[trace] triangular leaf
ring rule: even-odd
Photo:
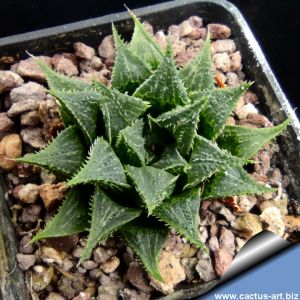
[[[131,166],[126,166],[126,170],[128,175],[146,206],[147,206],[149,215],[151,214],[155,207],[161,204],[163,200],[169,197],[173,191],[175,187],[176,180],[178,179],[178,176],[175,176],[163,170],[148,166],[138,168]]]
[[[163,60],[151,77],[150,77],[135,91],[134,96],[142,98],[149,101],[155,109],[164,110],[172,108],[178,105],[182,105],[188,102],[187,92],[179,76],[173,57],[171,47],[172,46],[168,45],[165,56],[164,56]]]
[[[132,125],[149,107],[149,103],[142,100],[126,94],[123,94],[116,90],[112,89],[108,89],[105,87],[98,84],[97,83],[96,87],[101,94],[101,99],[99,103],[103,116],[105,125],[107,139],[112,143],[113,139],[117,137],[120,131],[126,127]]]
[[[219,148],[214,142],[210,141],[205,138],[201,136],[197,136],[194,142],[194,146],[189,162],[192,168],[188,173],[187,178],[188,178],[188,182],[184,188],[185,189],[193,187],[201,183],[205,179],[209,177],[215,173],[221,170],[233,165],[237,166],[245,164],[246,160],[233,156],[228,152]]]
[[[87,243],[80,259],[81,263],[87,259],[88,259],[94,247],[100,242],[104,240],[115,231],[119,229],[121,226],[134,219],[140,214],[140,210],[124,207],[119,205],[112,201],[107,194],[98,187],[97,187],[93,196],[92,201],[92,214],[91,225]]]
[[[51,90],[51,94],[55,96],[61,104],[64,109],[69,113],[72,118],[74,122],[82,131],[88,143],[92,143],[96,137],[96,128],[98,111],[97,107],[99,100],[100,94],[97,90],[90,90],[70,91],[65,91]]]
[[[180,75],[186,87],[189,91],[201,91],[206,89],[210,90],[214,88],[214,82],[212,70],[210,37],[208,33],[206,40],[202,49],[196,57],[183,68],[180,71]]]
[[[92,89],[92,85],[85,82],[81,80],[69,77],[55,71],[42,61],[38,59],[37,58],[37,63],[38,63],[46,78],[48,86],[52,90],[76,91]]]
[[[199,120],[199,116],[202,106],[203,102],[196,102],[182,107],[178,107],[159,116],[155,120],[157,124],[169,131],[174,137],[176,141],[178,149],[183,156],[188,154],[193,145],[194,138],[196,134]]]
[[[227,169],[220,172],[215,175],[210,182],[207,183],[204,190],[202,194],[202,198],[219,198],[224,197],[244,195],[251,194],[258,194],[275,191],[275,189],[266,186],[262,184],[258,184],[255,180],[253,180],[247,172],[241,167],[228,167]]]
[[[217,141],[220,147],[228,150],[234,155],[243,158],[247,159],[251,157],[257,153],[262,147],[279,134],[286,128],[289,123],[289,119],[277,126],[268,128],[248,128],[240,126],[225,126],[224,130],[219,137]]]
[[[199,128],[202,135],[211,140],[215,138],[221,131],[225,125],[227,119],[230,115],[241,95],[249,88],[250,84],[248,83],[244,83],[237,87],[229,88],[216,88],[210,91],[209,90],[197,92],[192,94],[193,101],[196,101],[204,98],[205,96],[207,99],[207,104],[201,112],[200,117],[200,124]]]
[[[18,158],[17,161],[25,163],[38,165],[53,172],[69,176],[73,175],[80,167],[83,164],[85,156],[85,150],[83,145],[78,134],[78,130],[73,126],[62,130],[53,141],[49,144],[45,148],[38,152],[33,154],[28,154],[21,158]]]
[[[128,164],[136,166],[141,166],[145,165],[146,153],[145,145],[145,141],[143,137],[143,132],[144,122],[140,119],[130,126],[128,126],[124,129],[120,131],[118,138],[117,145],[117,152],[121,160],[124,164]]]
[[[164,281],[160,273],[158,263],[159,257],[162,250],[168,234],[168,229],[162,226],[158,227],[144,225],[139,222],[134,221],[127,224],[121,228],[121,232],[126,241],[136,253],[139,257],[144,265],[147,271],[151,276],[160,281]]]
[[[39,232],[33,237],[32,242],[38,241],[38,240],[51,237],[58,237],[70,235],[84,231],[89,227],[88,203],[78,188],[74,188],[69,192],[58,211],[58,213],[48,222],[43,230]]]
[[[76,185],[82,183],[97,183],[104,188],[109,187],[128,187],[125,173],[122,165],[120,161],[107,141],[102,138],[97,138],[91,148],[90,151],[88,160],[78,173],[67,183],[69,186]]]
[[[169,172],[174,175],[185,173],[191,168],[190,166],[187,162],[180,154],[175,145],[168,145],[164,150],[159,160],[152,164],[153,167],[159,168]]]
[[[134,21],[134,30],[132,38],[129,47],[131,51],[135,54],[143,61],[149,64],[155,70],[163,59],[163,55],[159,47],[136,16],[130,11],[129,12]]]
[[[152,213],[161,220],[168,224],[170,227],[175,229],[182,235],[190,242],[196,245],[197,247],[202,248],[205,246],[201,240],[199,229],[200,223],[199,213],[200,211],[200,191],[199,187],[187,190],[176,196],[174,196],[165,201],[165,202]]]
[[[52,90],[74,91],[87,90],[92,89],[92,85],[91,85],[80,80],[69,77],[57,72],[52,69],[46,64],[41,60],[37,59],[37,63],[38,63],[46,78],[48,86]],[[62,103],[58,102],[58,106],[60,115],[63,122],[65,126],[74,125],[76,124]]]
[[[147,64],[136,56],[135,54],[128,49],[126,44],[122,40],[118,34],[113,24],[112,29],[115,43],[116,51],[116,55],[115,62],[112,74],[112,86],[117,89],[123,92],[133,92],[138,85],[151,75],[151,71]]]

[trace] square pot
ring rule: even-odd
[[[155,29],[165,29],[172,24],[177,24],[192,15],[199,15],[205,20],[228,25],[232,31],[232,36],[243,57],[243,70],[246,74],[247,79],[255,82],[253,89],[261,100],[259,108],[270,120],[276,123],[282,122],[290,115],[291,123],[284,135],[277,138],[280,151],[275,155],[279,168],[288,176],[291,182],[287,190],[290,200],[300,200],[300,125],[288,101],[282,91],[264,56],[246,22],[238,10],[231,4],[224,0],[190,1],[178,0],[135,10],[136,14],[154,25]],[[69,51],[74,42],[80,41],[94,47],[98,46],[103,37],[111,33],[111,22],[114,22],[123,36],[129,36],[133,29],[133,24],[129,17],[127,11],[119,14],[111,15],[24,34],[0,39],[0,63],[11,57],[17,60],[27,57],[26,50],[35,55],[51,54]],[[6,190],[2,175],[0,181],[0,296],[6,300],[18,299],[27,300],[29,296],[25,285],[23,273],[18,269],[15,259],[16,249],[16,237],[10,221],[9,201],[5,195]],[[216,285],[219,281],[214,281],[207,284],[179,287],[177,293],[163,298],[168,299],[186,299],[201,295]]]

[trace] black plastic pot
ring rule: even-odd
[[[231,4],[223,0],[197,1],[190,1],[178,0],[136,10],[136,14],[154,25],[155,29],[166,29],[169,25],[179,23],[191,15],[198,15],[211,22],[218,22],[226,24],[232,29],[233,37],[243,56],[244,71],[248,80],[255,82],[253,89],[258,94],[260,101],[260,109],[275,124],[283,121],[290,115],[292,125],[288,129],[285,134],[277,139],[280,150],[276,156],[276,163],[283,173],[289,176],[291,183],[288,190],[289,199],[297,201],[300,197],[300,127],[299,122],[289,104],[248,26],[238,10]],[[0,61],[5,69],[5,61],[13,58],[17,60],[27,57],[26,50],[35,55],[45,54],[49,55],[60,52],[70,51],[74,42],[81,41],[95,47],[99,45],[103,37],[111,33],[111,22],[115,23],[121,33],[125,36],[130,36],[133,26],[127,12],[111,15],[24,34],[0,39]],[[5,195],[5,186],[1,177],[0,194],[0,294],[3,300],[30,299],[25,285],[23,273],[18,269],[15,259],[16,249],[16,237],[11,225],[9,209],[10,202]],[[166,299],[186,299],[198,296],[209,290],[219,282],[215,281],[208,284],[200,285],[195,285],[191,287],[183,286],[174,294],[164,298]]]

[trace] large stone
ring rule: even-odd
[[[230,37],[231,35],[231,29],[227,26],[222,24],[212,23],[210,24],[208,24],[207,28],[210,33],[211,37],[211,39],[225,39]]]
[[[131,262],[127,271],[126,276],[130,283],[137,288],[142,291],[147,292],[151,292],[152,289],[150,285],[149,286],[149,281],[147,277],[147,275],[142,266],[137,262]]]
[[[171,253],[166,251],[163,251],[160,257],[159,262],[159,270],[164,282],[161,282],[153,278],[151,278],[151,285],[152,285],[157,289],[166,294],[170,294],[174,291],[174,287],[180,282],[184,280],[185,280],[186,276],[184,270],[184,269],[180,263],[180,258]]]
[[[33,82],[29,82],[24,84],[19,87],[13,89],[10,93],[10,99],[12,103],[22,102],[23,101],[30,100],[34,100],[38,102],[43,101],[46,97],[46,92],[45,87],[40,84]]]
[[[211,260],[208,258],[206,259],[200,259],[197,264],[196,266],[196,270],[198,273],[200,277],[204,282],[208,282],[213,280],[217,277],[212,264]]]
[[[12,104],[11,108],[7,111],[7,115],[10,117],[14,117],[25,112],[32,111],[33,111],[39,108],[39,103],[34,100],[26,100],[24,101]]]
[[[22,142],[20,136],[17,134],[11,134],[6,136],[1,140],[0,145],[0,167],[5,170],[8,171],[12,169],[16,166],[16,162],[12,159],[20,157],[22,154]]]
[[[1,135],[7,132],[14,126],[14,122],[7,116],[7,113],[3,112],[1,113],[0,114],[0,133]]]
[[[64,184],[62,183],[59,183],[55,184],[44,184],[40,186],[39,193],[40,196],[43,201],[45,207],[47,211],[53,210],[55,208],[61,203],[64,196],[64,193],[66,189]]]
[[[228,269],[233,259],[233,258],[229,251],[225,248],[221,248],[214,252],[215,268],[215,272],[220,276],[224,275],[225,273]]]
[[[23,271],[25,271],[29,269],[29,268],[33,266],[36,261],[36,257],[35,255],[27,254],[18,253],[16,256],[16,257],[18,264],[19,268]]]
[[[39,196],[39,186],[35,184],[28,183],[22,187],[18,194],[19,198],[22,202],[29,203],[35,203]]]
[[[42,135],[42,129],[38,127],[30,127],[28,128],[22,129],[20,133],[21,136],[23,141],[27,144],[28,144],[32,147],[38,149],[40,149],[46,146],[46,143]]]
[[[113,58],[115,55],[115,50],[113,36],[111,35],[105,36],[98,48],[99,55],[104,58]]]
[[[264,210],[260,216],[260,219],[267,225],[266,229],[280,236],[281,238],[283,235],[285,230],[285,226],[284,222],[283,217],[278,207],[269,207],[265,209]]]
[[[20,61],[16,67],[16,72],[22,76],[28,78],[38,81],[44,82],[45,80],[45,76],[43,72],[37,63],[35,58],[29,57],[28,59],[22,60]],[[38,56],[37,59],[41,60],[49,66],[51,66],[51,58],[46,56]]]
[[[250,238],[251,237],[257,234],[263,230],[262,223],[258,215],[257,215],[249,213],[244,216],[237,218],[235,225],[235,229],[245,233],[246,236]]]
[[[11,89],[21,85],[24,82],[20,75],[14,72],[7,70],[4,71],[0,70],[0,94],[7,91],[11,90]]]
[[[55,70],[65,75],[70,76],[75,76],[79,74],[78,68],[72,60],[60,54],[57,54],[52,57],[52,63],[54,67]]]
[[[232,231],[222,226],[220,233],[220,237],[219,240],[220,244],[220,248],[225,248],[229,251],[232,256],[234,256],[235,252],[235,237]]]
[[[74,42],[75,55],[79,57],[87,60],[91,60],[95,54],[95,50],[91,47],[86,45],[85,44],[80,42],[76,42],[75,44]]]

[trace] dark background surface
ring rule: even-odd
[[[248,22],[259,42],[284,91],[294,107],[300,106],[300,57],[300,0],[229,0],[240,9]],[[160,0],[121,0],[123,1],[115,0],[106,1],[96,0],[75,0],[71,1],[51,0],[0,0],[0,37],[16,34],[43,28],[86,19],[124,10],[123,2],[132,9],[139,7],[164,2]]]

